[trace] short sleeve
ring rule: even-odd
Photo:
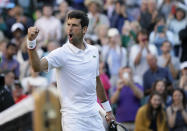
[[[59,49],[54,50],[51,52],[46,56],[43,58],[46,58],[48,62],[48,68],[47,72],[52,69],[55,68],[60,68],[64,66],[64,58],[65,56],[62,48],[57,48]]]

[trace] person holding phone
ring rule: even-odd
[[[129,67],[123,67],[120,71],[119,75],[119,79],[116,86],[117,86],[115,89],[113,94],[111,98],[111,103],[117,105],[116,114],[116,120],[121,123],[125,123],[125,125],[129,131],[133,131],[134,129],[134,122],[136,114],[137,111],[140,106],[140,101],[143,96],[143,87],[139,84],[134,82],[133,78],[133,74],[131,68]]]
[[[154,44],[157,48],[159,56],[160,55],[162,54],[161,47],[163,43],[163,42],[167,40],[167,41],[171,42],[172,45],[174,45],[174,41],[173,37],[174,39],[173,35],[175,35],[170,31],[167,29],[165,19],[164,17],[158,17],[156,24],[154,28],[154,31],[152,31],[149,37],[150,43]]]
[[[142,85],[143,83],[143,79],[142,81],[143,75],[148,68],[147,60],[146,59],[147,55],[152,54],[157,55],[157,47],[156,49],[155,45],[151,44],[150,43],[148,39],[148,35],[146,30],[141,30],[137,33],[136,42],[138,44],[133,45],[130,50],[129,59],[129,63],[134,73],[135,79],[135,81]]]

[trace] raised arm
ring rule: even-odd
[[[39,59],[36,49],[36,38],[39,32],[39,29],[36,27],[30,27],[28,30],[27,45],[28,50],[29,60],[34,71],[36,72],[40,72],[48,69],[48,62],[45,58],[41,60]]]

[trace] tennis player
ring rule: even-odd
[[[108,101],[99,77],[99,56],[98,49],[95,47],[86,43],[83,38],[87,30],[88,26],[89,20],[87,16],[84,12],[78,11],[72,11],[67,15],[66,26],[66,31],[68,35],[68,41],[61,47],[53,51],[48,55],[40,60],[37,54],[36,47],[36,38],[40,30],[36,27],[30,27],[28,30],[27,48],[28,48],[29,57],[32,67],[35,72],[48,71],[51,69],[56,68],[56,72],[57,86],[60,93],[60,98],[62,118],[62,125],[63,131],[105,131],[103,124],[102,119],[98,112],[97,105],[97,96],[98,96],[106,113],[106,119],[109,124],[114,118],[109,101]]]

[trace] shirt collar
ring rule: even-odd
[[[84,43],[85,49],[83,50],[78,48],[68,41],[68,45],[71,50],[75,53],[78,53],[86,51],[88,48],[88,46],[85,40],[83,40],[83,45]]]

